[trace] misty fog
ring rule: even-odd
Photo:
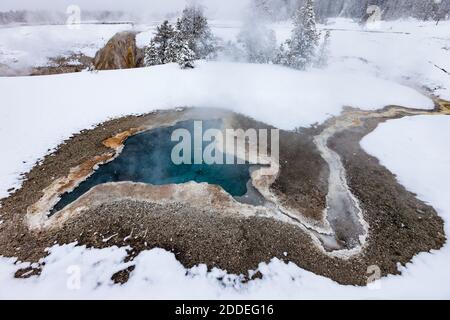
[[[164,0],[129,0],[125,1],[119,0],[19,0],[2,0],[0,3],[0,12],[15,11],[44,11],[49,13],[53,13],[53,17],[57,17],[59,13],[65,13],[68,7],[72,5],[78,5],[82,12],[87,12],[88,16],[93,12],[115,12],[115,16],[127,19],[143,21],[150,19],[154,19],[170,17],[180,13],[187,3],[200,3],[205,7],[207,14],[210,18],[239,19],[251,0]]]
[[[19,22],[40,23],[61,23],[65,21],[67,8],[71,5],[77,5],[81,10],[83,20],[125,20],[137,22],[146,22],[174,17],[178,15],[187,3],[197,2],[203,5],[208,18],[213,19],[244,20],[251,13],[253,18],[258,17],[266,20],[277,21],[289,19],[292,15],[295,9],[302,5],[305,0],[163,0],[130,0],[126,1],[116,0],[30,0],[1,0],[0,5],[0,24]],[[450,11],[450,0],[315,0],[315,8],[317,17],[322,20],[329,17],[347,17],[360,19],[365,15],[369,5],[378,5],[382,11],[383,19],[392,19],[412,17],[424,20],[434,19],[437,14],[442,19],[447,18]]]

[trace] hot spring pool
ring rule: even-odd
[[[175,165],[170,158],[173,147],[179,143],[170,141],[173,130],[184,128],[188,130],[193,137],[194,120],[180,122],[173,126],[154,129],[137,134],[127,139],[119,156],[110,162],[100,166],[95,172],[71,192],[62,195],[60,200],[50,212],[53,214],[75,201],[81,196],[97,185],[112,182],[120,182],[124,181],[146,183],[155,185],[178,184],[194,181],[198,183],[207,183],[220,186],[232,196],[241,197],[247,193],[247,184],[250,179],[250,164],[237,164],[236,158],[233,164],[214,165],[202,164],[187,164]],[[202,121],[204,130],[212,128],[221,129],[221,120],[210,120]],[[204,146],[210,143],[203,143]]]

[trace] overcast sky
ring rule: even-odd
[[[118,10],[127,11],[135,13],[156,14],[164,14],[180,10],[187,2],[193,0],[0,0],[0,11],[17,10],[23,9],[36,10],[66,11],[66,8],[70,5],[78,5],[83,10]],[[206,6],[208,15],[218,17],[231,17],[240,15],[250,0],[195,0]]]

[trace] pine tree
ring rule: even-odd
[[[194,68],[195,53],[189,48],[189,45],[187,41],[182,41],[177,56],[177,61],[176,61],[180,66],[182,69],[193,68]]]
[[[170,40],[166,49],[165,53],[166,61],[169,62],[174,62],[179,64],[181,68],[185,69],[188,68],[194,68],[195,53],[189,48],[189,44],[187,40],[183,38],[181,33],[178,31],[176,31],[173,36]]]
[[[306,0],[305,5],[296,11],[294,18],[294,28],[290,39],[286,42],[287,50],[287,55],[286,59],[289,66],[298,69],[304,69],[311,65],[316,55],[317,48],[319,44],[319,40],[320,34],[317,30],[316,25],[314,9],[314,0]]]
[[[183,11],[182,16],[177,22],[177,29],[181,34],[183,39],[187,39],[189,47],[195,54],[195,59],[204,59],[212,57],[214,55],[216,48],[216,40],[211,31],[208,24],[207,19],[204,15],[202,7],[194,4],[186,7]]]
[[[157,31],[154,37],[151,41],[149,45],[145,49],[145,55],[144,62],[146,66],[149,66],[159,64],[163,64],[167,63],[171,61],[166,58],[166,50],[170,42],[174,35],[174,28],[166,19],[161,26],[157,27]]]
[[[157,44],[152,40],[149,45],[145,48],[144,53],[144,65],[146,66],[150,66],[159,65],[163,63],[160,56],[160,53],[157,47]]]
[[[274,63],[276,64],[289,66],[289,56],[288,51],[286,48],[288,45],[290,41],[291,40],[287,40],[286,43],[282,44],[281,44],[276,56],[275,55]]]
[[[317,65],[319,68],[323,68],[327,66],[329,57],[329,49],[330,43],[331,33],[328,29],[325,34],[324,39],[321,46],[319,56],[317,61]]]

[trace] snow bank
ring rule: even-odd
[[[438,26],[434,21],[420,21],[413,19],[390,21],[381,21],[366,27],[360,25],[352,19],[336,18],[329,20],[326,25],[321,24],[317,27],[323,33],[327,30],[331,30],[330,56],[328,69],[338,72],[366,74],[402,83],[407,83],[411,86],[420,87],[425,86],[444,99],[450,100],[450,75],[438,68],[446,69],[450,73],[450,21],[441,21]],[[223,24],[211,22],[213,32],[224,39],[235,41],[240,29],[240,24]],[[292,26],[291,21],[270,24],[268,27],[274,30],[280,44],[290,37]]]
[[[438,26],[434,21],[420,21],[413,19],[390,21],[381,21],[368,27],[362,26],[350,19],[337,18],[329,20],[328,24],[317,26],[323,34],[326,30],[331,30],[330,56],[328,69],[338,72],[366,74],[402,83],[407,83],[411,86],[420,87],[425,86],[444,99],[450,100],[450,75],[438,68],[446,69],[450,73],[450,21],[441,21]],[[214,33],[225,40],[235,41],[240,29],[240,24],[224,23],[218,23],[211,21],[212,29]],[[275,31],[278,43],[282,43],[289,38],[293,27],[290,21],[271,24],[267,26]]]
[[[427,22],[419,21],[413,19],[396,21],[382,21],[368,28],[362,27],[348,19],[333,19],[329,25],[321,26],[321,29],[331,29],[331,40],[329,68],[336,71],[370,74],[379,77],[419,87],[426,86],[444,99],[450,100],[450,75],[436,67],[437,66],[450,71],[450,21],[442,21],[437,27],[434,21]]]
[[[244,284],[239,284],[238,277],[231,275],[225,276],[223,281],[218,279],[224,276],[225,272],[216,269],[208,273],[203,265],[187,270],[176,260],[173,254],[160,249],[144,251],[131,263],[136,265],[128,283],[122,286],[113,284],[110,278],[114,273],[131,265],[122,262],[126,254],[126,248],[88,249],[71,244],[51,248],[49,256],[44,259],[45,265],[41,276],[22,280],[12,278],[18,268],[28,265],[13,265],[14,259],[0,258],[0,299],[21,298],[35,299],[50,298],[64,299],[68,298],[91,299],[98,298],[145,299],[241,299],[246,298],[271,299],[337,299],[446,299],[450,298],[450,275],[448,268],[450,261],[450,248],[448,244],[440,251],[419,254],[406,268],[402,268],[403,275],[383,278],[373,287],[342,286],[328,279],[303,270],[291,263],[287,264],[275,259],[270,264],[260,264],[259,268],[264,278]],[[450,116],[419,116],[388,121],[363,140],[362,145],[367,151],[381,159],[381,163],[398,175],[399,181],[423,200],[431,203],[445,220],[445,231],[450,235],[450,201],[447,194],[450,177],[450,152],[447,139],[450,135]]]
[[[369,153],[380,159],[381,164],[397,175],[397,180],[409,190],[417,194],[418,198],[432,205],[445,222],[445,232],[448,238],[450,234],[450,199],[448,192],[450,185],[450,150],[448,140],[450,133],[450,116],[419,116],[393,120],[380,125],[373,133],[364,138],[361,142],[362,147]],[[416,298],[450,298],[450,274],[448,270],[450,263],[450,246],[447,242],[444,248],[438,251],[418,255],[405,271],[403,277],[393,277],[392,281],[385,281],[386,285],[392,286],[392,291],[402,289],[397,296],[401,293],[407,297]]]
[[[292,129],[298,126],[306,126],[323,121],[332,115],[338,115],[345,105],[369,109],[376,109],[392,104],[421,108],[433,108],[431,100],[404,86],[367,76],[329,73],[320,71],[302,72],[277,66],[227,63],[199,63],[195,70],[182,70],[176,65],[166,65],[140,69],[34,77],[0,78],[0,94],[2,101],[0,112],[0,136],[14,136],[6,141],[0,167],[0,197],[6,196],[6,190],[17,185],[18,174],[30,169],[36,161],[71,135],[113,117],[181,106],[213,107],[231,109],[284,129]]]

